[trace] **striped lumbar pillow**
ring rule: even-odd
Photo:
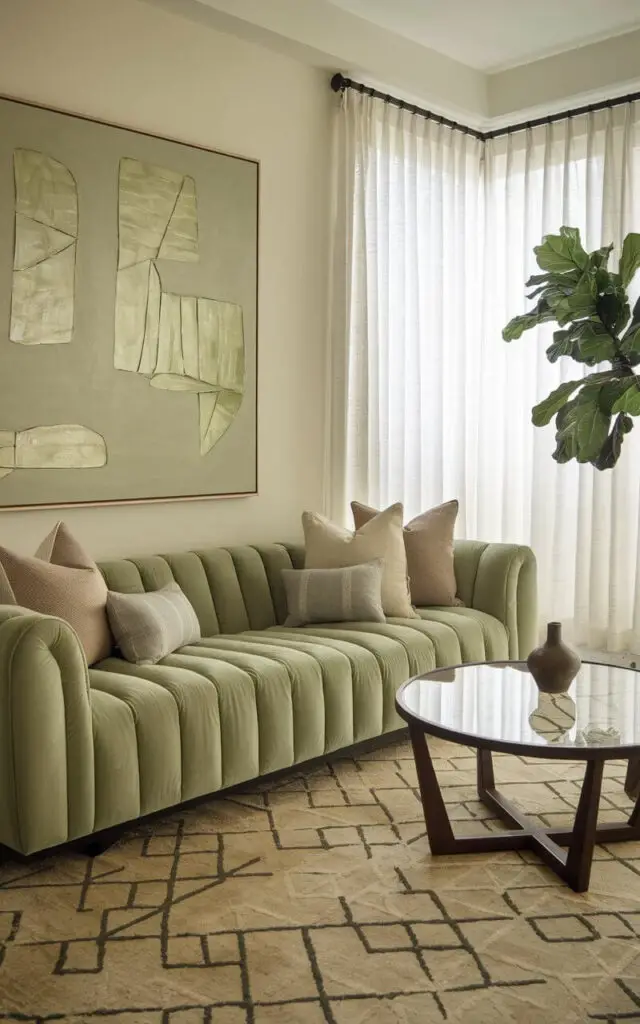
[[[154,664],[178,648],[201,638],[199,622],[193,607],[177,583],[173,582],[156,591],[132,594],[109,592],[107,600],[107,611],[112,631],[121,654],[128,661],[139,664]]]
[[[385,621],[381,597],[383,564],[380,560],[345,568],[283,570],[282,575],[286,593],[289,614],[284,626],[300,626],[310,623],[349,621]]]

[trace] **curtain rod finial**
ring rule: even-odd
[[[337,93],[343,91],[347,87],[348,81],[339,71],[332,76],[330,84],[333,91]]]

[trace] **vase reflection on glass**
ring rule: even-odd
[[[534,732],[543,737],[551,744],[563,740],[574,725],[576,720],[576,705],[573,699],[566,693],[555,694],[540,692],[538,698],[538,704],[529,716],[529,723]]]

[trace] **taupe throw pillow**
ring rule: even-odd
[[[377,561],[346,568],[322,569],[283,570],[282,575],[285,588],[289,615],[285,623],[287,627],[301,626],[310,623],[326,623],[348,621],[385,621],[381,600],[382,563]]]
[[[454,569],[454,557],[453,538],[459,504],[457,500],[452,500],[426,511],[409,522],[403,529],[412,604],[418,607],[462,605],[461,601],[456,597],[456,581]],[[353,501],[351,505],[356,529],[360,529],[379,514],[375,509]]]
[[[128,594],[113,592],[108,592],[107,607],[109,619],[116,643],[123,657],[128,661],[139,664],[154,664],[178,648],[201,639],[199,622],[193,607],[179,586],[175,581],[158,590],[145,593]]]
[[[76,632],[84,650],[89,665],[108,656],[111,649],[111,638],[106,611],[107,587],[97,566],[71,534],[63,522],[59,522],[41,544],[34,557],[22,556],[0,546],[0,603],[19,605],[39,613],[58,617],[69,623]]]
[[[406,555],[403,534],[403,505],[398,503],[379,513],[375,514],[354,533],[315,513],[305,512],[302,518],[305,540],[305,568],[342,568],[380,559],[383,563],[382,590],[382,606],[386,616],[406,618],[414,618],[418,615],[412,608],[409,592]]]

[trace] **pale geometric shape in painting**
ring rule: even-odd
[[[201,454],[206,454],[226,431],[235,417],[242,401],[242,394],[227,390],[221,390],[217,393],[199,394],[199,411],[201,446]]]
[[[129,158],[122,158],[119,169],[119,269],[157,258],[164,244],[177,253],[167,258],[185,261],[198,261],[195,183],[192,178],[164,168]]]
[[[160,259],[187,261],[198,261],[197,209],[195,183],[191,177],[185,176],[168,225],[164,234],[159,250],[158,255]]]
[[[125,157],[120,163],[119,220],[119,246],[116,299],[114,366],[119,369],[146,375],[154,388],[195,393],[199,395],[200,451],[204,456],[227,430],[240,407],[244,392],[245,369],[242,309],[238,305],[201,296],[181,295],[163,290],[155,260],[193,261],[198,259],[197,205],[195,183],[191,177]]]
[[[73,329],[75,268],[78,225],[78,204],[76,183],[69,169],[53,158],[32,150],[15,149],[14,156],[15,198],[15,237],[9,337],[11,341],[26,345],[67,343],[71,341]]]
[[[17,469],[78,469],[103,467],[107,461],[107,448],[104,438],[97,432],[78,424],[57,424],[30,428],[22,431],[0,430],[0,479]]]

